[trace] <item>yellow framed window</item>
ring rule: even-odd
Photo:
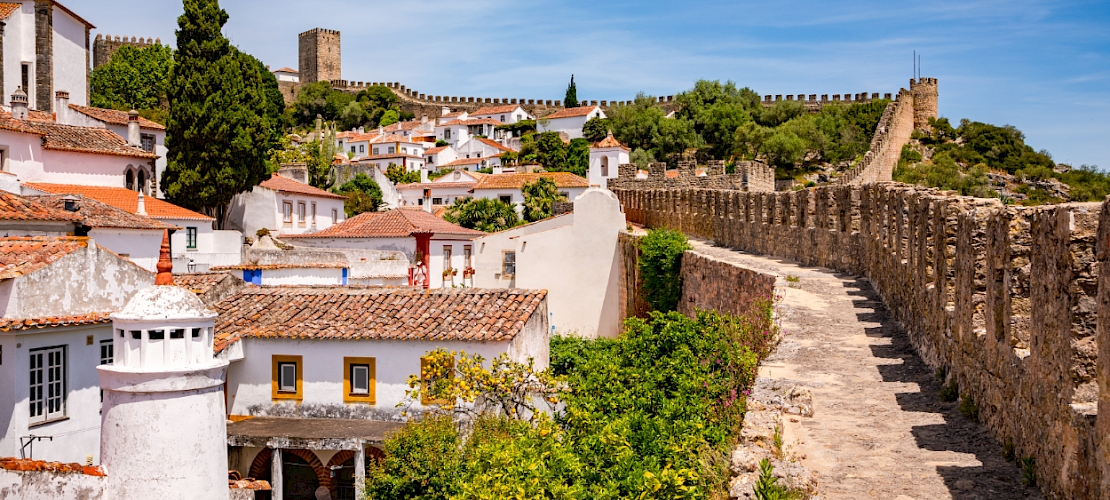
[[[293,400],[300,402],[303,398],[303,367],[302,356],[290,355],[272,355],[272,400]]]
[[[344,357],[344,379],[343,396],[344,402],[353,403],[363,403],[376,404],[376,359],[372,357]]]

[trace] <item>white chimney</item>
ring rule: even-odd
[[[420,171],[421,183],[428,183],[429,181],[429,174],[427,169],[421,167]]]
[[[69,93],[66,91],[60,90],[55,92],[55,122],[61,124],[70,124],[68,119],[69,117]]]
[[[137,200],[137,204],[136,215],[147,215],[145,208],[145,196],[143,192],[139,191]]]
[[[28,111],[29,107],[27,93],[20,87],[18,87],[11,97],[11,115],[13,119],[22,120],[26,120],[28,116]]]
[[[422,124],[427,123],[428,119],[427,115],[426,114],[422,114],[421,117],[421,122]]]
[[[501,166],[493,166],[492,168],[492,172],[494,175],[498,175],[503,173],[503,170]]]
[[[444,106],[441,110],[441,116],[445,116],[449,114],[451,111],[449,107]]]
[[[133,109],[128,114],[128,131],[127,142],[129,146],[137,147],[141,147],[139,119],[139,113]]]

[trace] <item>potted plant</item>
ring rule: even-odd
[[[442,273],[443,278],[446,278],[450,276],[454,276],[456,272],[453,268],[446,268]]]
[[[475,271],[472,267],[468,267],[463,270],[463,276],[464,278],[468,278],[473,277],[474,273],[475,275]]]

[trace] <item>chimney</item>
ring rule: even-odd
[[[137,204],[136,215],[147,215],[145,208],[145,196],[142,191],[139,191],[137,200]]]
[[[443,106],[441,110],[441,116],[445,116],[450,113],[450,108],[446,106]]]
[[[432,201],[431,194],[431,189],[423,189],[423,207],[426,212],[432,213],[433,211],[431,201]]]
[[[55,92],[55,122],[61,124],[70,124],[68,120],[69,104],[69,93],[66,91],[60,90]]]
[[[492,168],[492,172],[494,175],[498,175],[503,173],[503,168],[499,165],[497,166],[493,166]]]
[[[365,127],[362,126],[358,127],[357,132],[360,134],[364,134],[365,132],[364,128]]]
[[[67,195],[62,198],[64,205],[64,210],[71,212],[77,212],[78,210],[77,203],[78,199],[71,195]]]
[[[422,114],[421,117],[421,122],[422,124],[427,123],[428,119],[427,115],[426,114]]]
[[[11,98],[11,115],[13,119],[26,120],[28,116],[28,111],[29,107],[27,94],[21,87],[17,87]]]
[[[137,147],[141,147],[139,117],[139,113],[133,109],[128,114],[128,133],[127,142],[129,146]]]
[[[427,169],[421,167],[420,171],[421,183],[428,183],[429,181],[429,174]]]

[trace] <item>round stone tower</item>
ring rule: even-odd
[[[119,500],[183,498],[228,499],[225,401],[222,390],[228,362],[213,358],[213,330],[216,313],[208,309],[193,293],[173,285],[167,233],[164,237],[155,286],[136,293],[123,309],[113,315],[114,363],[98,367],[103,393],[101,433],[101,460]]]
[[[928,123],[929,118],[938,118],[938,84],[936,78],[920,78],[910,80],[910,90],[913,98],[914,118],[914,128],[920,130],[932,130]]]

